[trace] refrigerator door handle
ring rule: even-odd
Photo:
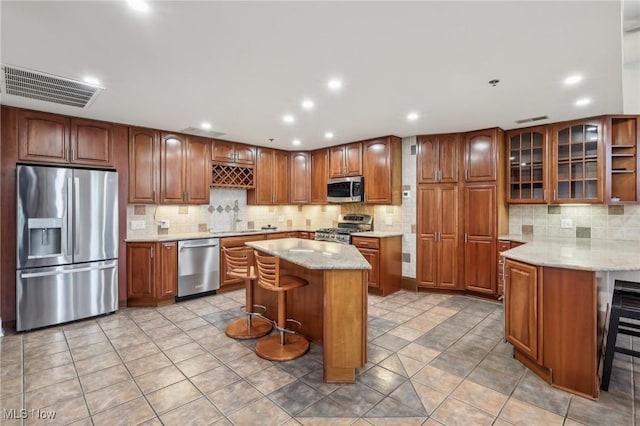
[[[77,231],[77,217],[79,209],[79,178],[74,176],[74,194],[73,217],[73,232],[74,238],[73,236],[74,248],[74,255],[79,255],[79,245],[77,239],[78,232]]]
[[[73,179],[68,177],[67,182],[67,231],[66,229],[67,242],[66,253],[68,257],[74,256],[72,249],[73,245],[72,236],[74,232],[73,229],[74,214],[73,213],[73,201],[74,197],[73,192]]]
[[[27,278],[31,278],[49,276],[64,274],[69,274],[81,272],[85,272],[98,270],[111,269],[116,266],[115,262],[110,264],[90,267],[72,269],[56,270],[55,271],[43,272],[25,273],[21,274],[21,278],[25,279]]]

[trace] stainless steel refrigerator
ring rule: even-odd
[[[17,165],[17,216],[16,327],[18,331],[27,330],[117,311],[118,306],[118,179],[117,172],[37,166]]]

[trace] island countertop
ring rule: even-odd
[[[518,239],[501,237],[501,239],[519,240],[527,243],[500,253],[506,258],[540,266],[545,266],[569,269],[592,271],[635,271],[640,270],[640,242],[636,241],[548,237],[539,237],[535,236]]]
[[[267,240],[249,242],[244,244],[271,255],[276,256],[284,260],[308,269],[319,269],[366,270],[371,269],[371,265],[368,263],[355,246],[339,244],[334,242],[329,242],[310,240],[295,238],[285,238],[281,239]]]

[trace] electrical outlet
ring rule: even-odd
[[[278,216],[277,220],[279,223],[283,223],[284,221],[284,216]]]
[[[160,220],[159,223],[160,228],[162,229],[166,229],[170,228],[170,224],[169,220]]]
[[[560,223],[560,227],[565,229],[568,228],[572,228],[573,226],[573,222],[571,218],[566,218],[568,219],[561,219]]]
[[[407,199],[411,198],[411,192],[407,190],[408,191],[403,191],[402,194],[403,198]]]
[[[141,230],[145,229],[145,221],[143,220],[133,220],[130,222],[130,226],[132,230]]]

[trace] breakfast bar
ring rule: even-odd
[[[371,267],[355,246],[334,243],[294,238],[272,240],[249,242],[245,244],[265,254],[279,257],[281,274],[293,275],[307,280],[310,284],[293,290],[287,300],[286,310],[289,317],[301,322],[298,332],[323,347],[324,381],[330,383],[355,383],[355,369],[363,367],[367,359],[367,287],[363,273]],[[266,316],[274,320],[277,310],[276,298],[273,293],[256,286],[254,303],[266,306]]]

